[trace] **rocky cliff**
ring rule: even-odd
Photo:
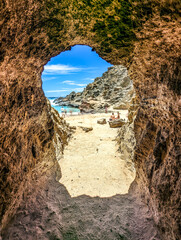
[[[178,0],[128,0],[107,0],[99,1],[69,0],[65,1],[49,0],[22,0],[18,1],[2,0],[0,4],[0,112],[0,195],[1,199],[0,216],[3,233],[12,232],[10,223],[16,226],[16,230],[10,239],[32,238],[32,236],[38,236],[40,231],[46,232],[49,240],[61,235],[62,226],[58,225],[52,236],[51,228],[55,224],[49,220],[53,214],[59,223],[62,219],[61,214],[57,214],[49,203],[54,198],[55,193],[53,186],[57,186],[59,195],[64,194],[57,185],[56,178],[60,178],[60,171],[58,167],[54,141],[56,133],[52,119],[41,85],[41,75],[44,65],[54,56],[76,44],[85,44],[90,46],[103,58],[113,64],[117,65],[122,64],[128,67],[130,76],[133,82],[136,93],[136,104],[139,105],[135,113],[134,130],[136,141],[134,160],[137,173],[136,181],[139,190],[136,194],[141,194],[152,211],[154,219],[163,240],[175,240],[180,238],[180,195],[181,189],[180,178],[181,106],[181,78],[180,65],[181,61],[180,48],[181,39],[180,12],[180,4]],[[16,236],[17,232],[28,227],[34,222],[34,228],[24,235]],[[17,211],[24,212],[24,217],[27,221],[27,225],[22,226],[24,219],[16,217]],[[75,229],[71,228],[63,238],[70,239]],[[45,218],[49,224],[44,230],[39,223]],[[71,220],[71,211],[65,221]],[[63,142],[64,133],[59,142]],[[120,239],[121,235],[116,235],[115,238]],[[47,204],[53,211],[48,211]],[[59,198],[57,205],[62,202]],[[61,211],[66,211],[66,207]]]
[[[127,68],[121,65],[117,65],[109,68],[105,73],[103,73],[102,77],[97,77],[94,82],[87,85],[83,92],[76,93],[72,92],[64,98],[59,98],[55,100],[55,103],[62,105],[68,105],[72,106],[81,107],[84,111],[99,110],[105,109],[105,107],[112,107],[116,109],[124,109],[124,110],[129,108],[132,97],[134,97],[134,93],[133,84],[127,73]],[[85,107],[88,106],[88,109]]]

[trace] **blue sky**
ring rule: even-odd
[[[42,74],[43,88],[46,97],[56,97],[65,96],[73,91],[78,92],[83,91],[87,84],[91,83],[96,77],[100,77],[111,65],[104,60],[100,58],[98,54],[95,51],[93,52],[90,47],[82,45],[76,45],[69,51],[64,52],[50,60],[47,65],[44,66],[44,70]]]

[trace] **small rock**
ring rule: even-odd
[[[125,123],[126,122],[122,119],[116,119],[118,120],[109,121],[110,128],[115,128],[122,127]]]
[[[92,127],[88,128],[90,127],[81,127],[83,131],[88,132],[93,130],[93,128]]]
[[[105,118],[101,118],[103,119],[97,120],[98,125],[99,124],[106,124],[107,123]]]

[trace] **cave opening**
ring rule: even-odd
[[[61,113],[61,109],[57,106],[60,104],[53,104],[53,100],[58,98],[65,97],[72,92],[82,92],[87,85],[92,82],[96,77],[100,77],[107,69],[107,68],[113,66],[107,62],[100,57],[91,47],[84,45],[75,45],[68,50],[61,53],[55,57],[51,58],[51,60],[44,66],[44,70],[42,74],[43,88],[45,95],[50,101],[54,108]],[[75,107],[72,111],[76,111]],[[66,108],[65,104],[63,108]]]
[[[63,156],[57,156],[58,161],[61,169],[62,175],[60,182],[65,186],[72,197],[76,197],[82,195],[105,197],[111,197],[118,194],[126,194],[135,178],[135,170],[133,162],[132,163],[135,142],[133,130],[133,124],[128,121],[128,110],[135,95],[133,84],[128,74],[126,67],[119,65],[112,65],[101,58],[91,47],[84,45],[75,45],[68,51],[63,52],[59,55],[51,59],[45,67],[42,74],[43,88],[45,95],[49,100],[52,107],[58,111],[60,116],[64,119],[70,128],[74,130],[73,134],[64,150]],[[110,122],[110,117],[113,112],[116,119],[120,113],[121,128],[112,126],[114,121]],[[105,124],[99,124],[98,122],[104,120]]]
[[[2,18],[1,23],[0,76],[1,138],[1,188],[0,221],[3,217],[2,227],[5,235],[2,239],[22,239],[26,238],[53,239],[179,239],[180,235],[180,179],[179,175],[180,163],[180,105],[180,73],[178,69],[180,61],[180,38],[179,1],[136,1],[116,0],[90,1],[76,0],[59,1],[55,0],[39,1],[8,1],[2,0],[0,4]],[[85,203],[80,212],[73,217],[73,210],[80,209],[73,198],[65,197],[63,192],[57,189],[62,187],[57,180],[61,172],[56,169],[57,165],[56,156],[53,145],[57,132],[53,131],[54,125],[41,86],[41,74],[44,66],[49,59],[77,43],[90,45],[99,53],[101,57],[113,64],[125,63],[129,68],[134,84],[139,102],[138,111],[132,114],[137,114],[134,123],[134,130],[136,137],[136,149],[134,158],[137,171],[137,177],[134,185],[136,190],[126,203],[114,196],[114,200],[118,203],[114,209],[106,199],[96,198],[98,204],[92,204],[92,197],[87,207],[88,197],[84,197]],[[130,205],[135,195],[140,195],[149,207],[150,212],[139,202],[133,210]],[[124,135],[125,124],[119,137],[122,152],[127,128]],[[157,227],[162,234],[161,238],[155,232],[151,225]],[[60,137],[63,142],[67,132],[60,132]],[[108,203],[106,215],[104,210],[106,201]],[[102,202],[102,208],[100,212],[100,202]],[[64,206],[61,199],[65,199]],[[102,213],[97,217],[97,212]],[[66,218],[62,213],[67,213]],[[127,118],[131,121],[131,115]]]

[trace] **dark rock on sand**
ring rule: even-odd
[[[109,121],[109,124],[111,128],[115,128],[122,127],[125,123],[126,122],[122,119],[115,119],[117,120]]]
[[[91,127],[80,127],[83,131],[88,132],[93,130],[93,128]]]
[[[99,124],[106,124],[107,123],[105,118],[101,118],[103,119],[97,120],[98,125]]]

